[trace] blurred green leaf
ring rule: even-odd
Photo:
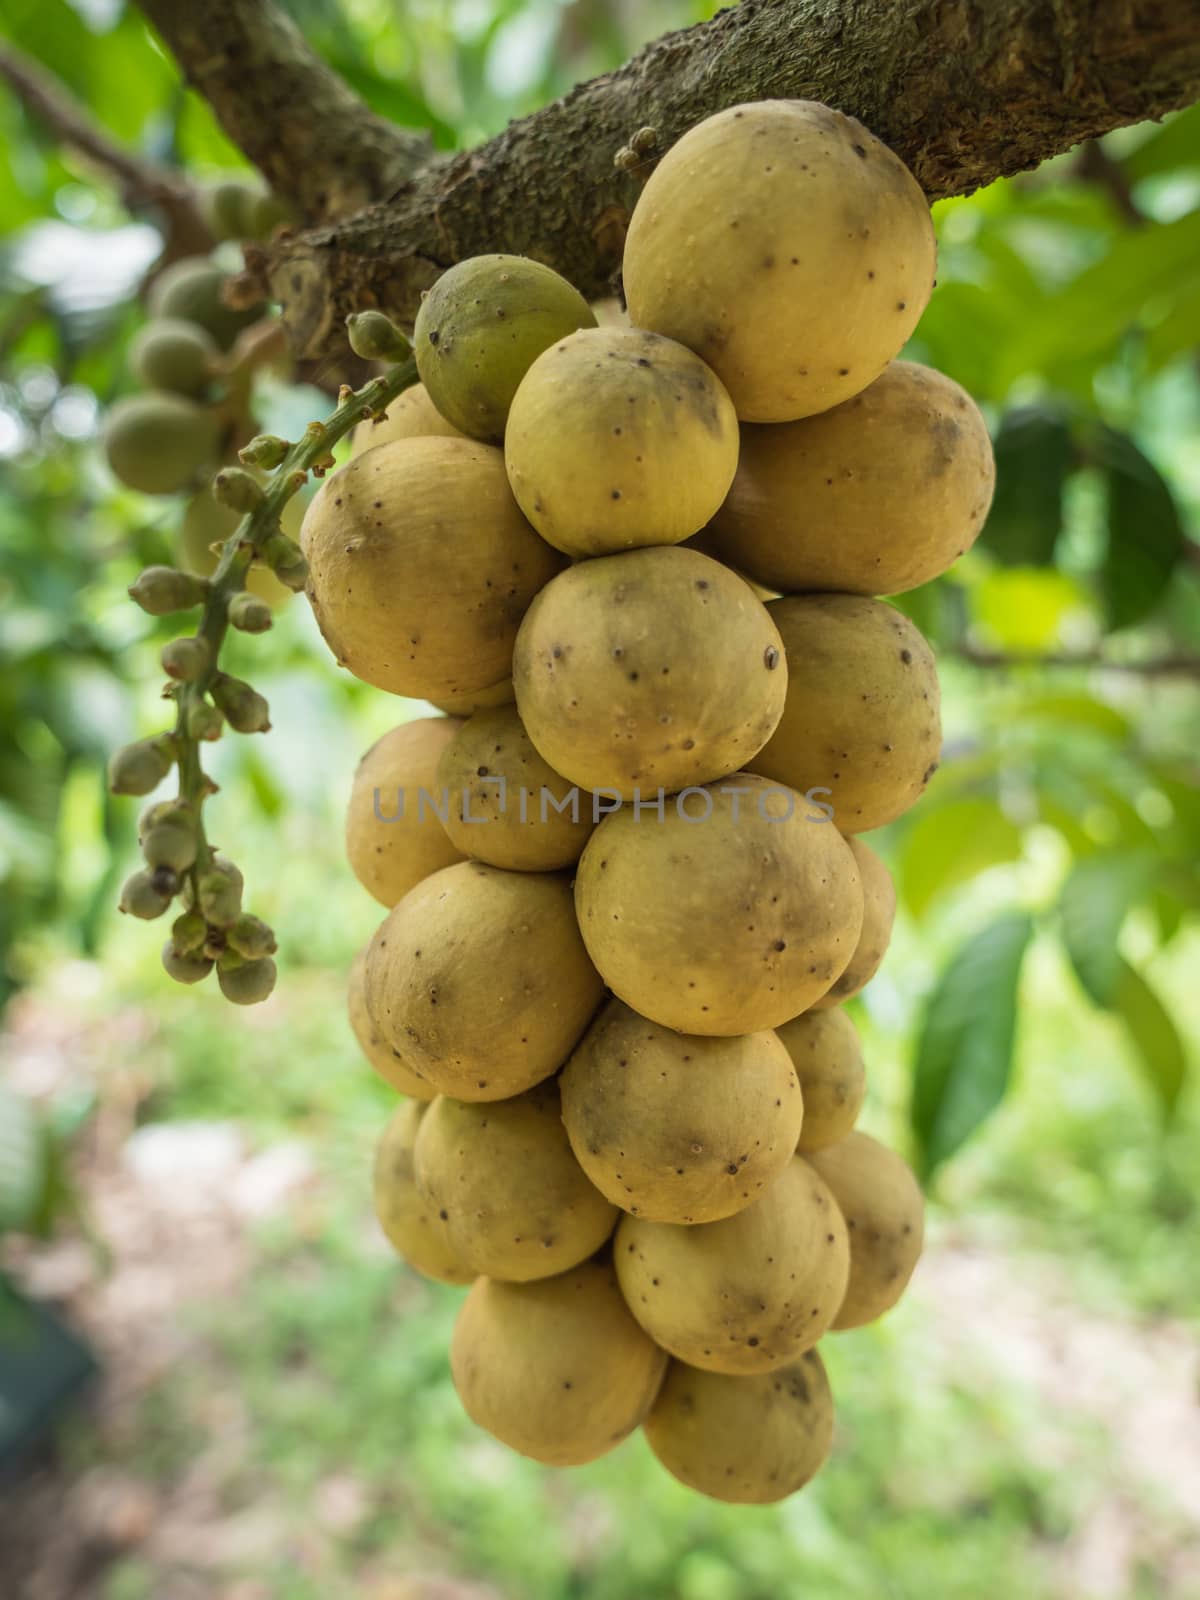
[[[1110,625],[1115,630],[1141,620],[1157,605],[1184,550],[1186,540],[1173,494],[1161,473],[1129,437],[1108,426],[1097,425],[1089,441],[1090,454],[1101,467],[1106,478],[1108,544],[1100,575],[1100,584]]]
[[[1003,564],[1021,566],[1047,565],[1052,561],[1063,518],[1063,490],[1074,452],[1069,420],[1060,409],[1047,406],[1027,406],[1006,412],[995,435],[996,481],[995,497],[979,542]]]
[[[1155,857],[1148,852],[1121,854],[1109,852],[1080,861],[1068,878],[1059,900],[1063,940],[1069,959],[1085,991],[1096,1004],[1106,1008],[1112,1006],[1124,964],[1119,952],[1119,934],[1132,905],[1145,891],[1156,869]]]
[[[1010,911],[963,944],[945,968],[925,1007],[915,1058],[910,1120],[924,1177],[929,1175],[955,1152],[1002,1101],[1010,1080],[1017,1018],[1017,993],[1022,962],[1033,931],[1032,918],[1026,913]]]
[[[1041,721],[1060,724],[1066,727],[1094,732],[1109,738],[1123,741],[1129,739],[1131,731],[1128,719],[1110,705],[1090,695],[1060,691],[1047,691],[1022,698],[1015,709],[1015,714],[1025,721]]]
[[[1087,612],[1086,599],[1076,580],[1052,567],[1011,567],[992,570],[977,584],[971,596],[973,617],[994,643],[1004,649],[1020,653],[1036,654],[1061,645],[1066,622]]]
[[[1164,1118],[1169,1120],[1174,1113],[1187,1073],[1186,1052],[1177,1027],[1157,994],[1134,968],[1123,962],[1113,1000],[1113,1007],[1127,1028],[1145,1074],[1159,1101]]]
[[[921,918],[939,895],[965,882],[988,867],[1021,857],[1021,831],[1005,814],[996,800],[990,797],[970,797],[929,806],[918,813],[903,838],[896,868],[901,897],[913,917]]]
[[[1200,104],[1166,118],[1160,125],[1150,127],[1147,135],[1121,162],[1127,176],[1133,182],[1177,168],[1200,168]]]
[[[45,1183],[45,1146],[38,1118],[30,1102],[0,1084],[0,1236],[9,1231],[25,1231],[36,1218]]]

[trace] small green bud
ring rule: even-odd
[[[173,744],[169,735],[159,735],[154,738],[138,741],[121,748],[111,757],[108,770],[109,788],[115,795],[144,795],[150,793],[169,772],[174,760]]]
[[[253,634],[260,634],[269,630],[273,623],[271,608],[261,599],[245,591],[241,591],[233,597],[229,605],[229,621],[236,629]]]
[[[206,701],[201,700],[188,709],[187,718],[187,732],[193,740],[211,742],[220,737],[224,724],[224,719],[219,711]]]
[[[241,911],[243,876],[235,864],[220,856],[215,856],[209,867],[199,878],[197,886],[198,904],[196,908],[207,922],[219,928],[225,928],[237,921]]]
[[[207,582],[200,577],[163,565],[155,565],[145,569],[128,591],[131,598],[146,612],[156,617],[191,608],[203,601],[207,588]]]
[[[259,1003],[267,999],[275,986],[277,973],[274,961],[269,957],[245,962],[239,957],[226,953],[217,964],[218,981],[223,995],[234,1004],[247,1005]]]
[[[391,362],[396,363],[406,360],[411,355],[411,344],[385,313],[375,310],[366,310],[350,314],[346,319],[349,341],[353,352],[364,360]]]
[[[218,472],[213,481],[212,490],[215,498],[223,505],[235,511],[246,513],[253,511],[263,500],[263,490],[255,478],[241,467],[225,467]]]
[[[163,914],[169,907],[172,894],[164,891],[158,874],[139,870],[128,878],[122,888],[119,901],[119,911],[146,920],[151,920]]]
[[[308,577],[308,564],[298,545],[279,529],[268,537],[261,549],[261,556],[282,583],[295,592],[303,591]]]
[[[191,682],[199,678],[207,671],[211,661],[211,648],[206,640],[198,636],[187,636],[168,642],[161,651],[160,658],[163,669],[170,678],[179,681]]]
[[[228,947],[248,961],[257,961],[276,952],[277,946],[274,930],[259,918],[244,912],[227,931],[226,936]]]
[[[196,858],[197,840],[194,828],[181,817],[158,822],[148,830],[142,842],[143,855],[150,868],[167,867],[180,874],[192,866]]]
[[[162,947],[161,957],[163,966],[168,975],[177,982],[190,985],[202,981],[212,971],[213,961],[199,954],[178,951],[172,939],[168,940]]]
[[[176,951],[183,955],[196,954],[203,949],[208,933],[207,925],[202,917],[195,910],[182,913],[172,924],[171,941]]]
[[[138,841],[140,845],[151,828],[172,816],[180,804],[179,800],[166,800],[152,803],[143,810],[138,821]]]
[[[291,447],[287,441],[275,435],[263,434],[255,437],[239,450],[238,456],[243,465],[248,467],[253,466],[269,469],[277,467],[283,462]]]
[[[268,701],[244,681],[225,674],[219,674],[212,686],[212,696],[232,728],[241,733],[265,732],[270,729]]]

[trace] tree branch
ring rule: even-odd
[[[130,152],[108,136],[56,78],[36,62],[10,46],[0,45],[0,76],[7,81],[26,110],[62,143],[76,151],[117,182],[125,206],[134,212],[152,206],[162,214],[166,239],[165,259],[209,251],[214,239],[199,209],[194,190],[181,174]]]
[[[1029,668],[1091,670],[1120,673],[1148,678],[1184,677],[1200,680],[1200,656],[1183,653],[1123,660],[1115,659],[1096,653],[1069,653],[1027,654],[992,650],[966,644],[941,649],[940,653],[953,656],[971,666],[984,669],[1011,671]]]
[[[341,79],[315,55],[291,19],[266,0],[139,0],[140,6],[178,60],[189,83],[209,102],[229,137],[260,170],[273,191],[309,222],[324,221],[351,213],[390,192],[431,159],[431,142],[427,134],[404,131],[375,115]]]
[[[418,170],[412,166],[410,141],[360,109],[264,0],[141,0],[243,150],[314,219],[330,214],[331,165],[353,175],[358,196],[379,202],[357,215],[281,239],[251,260],[282,305],[294,348],[311,356],[343,343],[346,312],[375,304],[410,323],[422,292],[446,266],[474,252],[504,250],[529,254],[554,266],[591,296],[609,293],[639,182],[612,160],[634,131],[649,124],[665,149],[699,118],[734,103],[764,97],[813,97],[856,115],[907,162],[931,199],[966,192],[1128,123],[1165,114],[1200,97],[1200,5],[1194,0],[748,0],[706,23],[659,39],[621,69],[584,85],[477,149]],[[336,109],[333,118],[316,109],[318,89]],[[312,185],[299,170],[311,158],[317,178]]]

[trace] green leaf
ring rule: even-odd
[[[1113,1007],[1125,1024],[1145,1074],[1158,1099],[1164,1119],[1169,1121],[1174,1113],[1187,1072],[1186,1052],[1177,1027],[1157,994],[1134,968],[1122,961]]]
[[[1104,473],[1107,489],[1108,544],[1100,574],[1100,585],[1111,629],[1120,629],[1142,619],[1157,605],[1184,551],[1185,535],[1176,503],[1167,482],[1129,436],[1099,424],[1090,438],[1090,452]]]
[[[1126,174],[1132,182],[1180,168],[1200,168],[1200,104],[1167,118],[1150,132],[1121,162]]]
[[[973,618],[995,644],[1008,651],[1035,654],[1061,645],[1071,619],[1089,613],[1088,597],[1073,578],[1051,567],[1009,567],[993,569],[973,588],[970,599]]]
[[[1064,484],[1072,463],[1073,447],[1069,423],[1061,411],[1045,406],[1027,406],[1005,412],[993,442],[996,461],[996,485],[993,503],[979,542],[1005,565],[1049,565],[1053,560],[1055,547],[1062,524]]]
[[[924,1177],[956,1152],[1002,1101],[1010,1081],[1017,1016],[1017,993],[1022,961],[1034,927],[1028,913],[1008,912],[965,943],[949,961],[927,1003],[916,1050],[910,1120]]]
[[[1059,902],[1064,947],[1080,982],[1094,1003],[1105,1008],[1113,1006],[1124,964],[1118,948],[1119,934],[1132,904],[1145,892],[1155,871],[1155,858],[1148,853],[1108,853],[1092,856],[1076,865],[1065,883]]]
[[[968,797],[923,809],[906,831],[896,867],[901,896],[910,913],[919,919],[939,895],[971,878],[988,867],[1020,858],[1022,841],[1021,831],[1005,814],[997,802],[989,797]]]
[[[26,1099],[0,1085],[0,1233],[27,1229],[35,1219],[45,1185],[45,1147],[41,1128],[33,1108]]]
[[[1065,691],[1048,691],[1023,697],[1014,713],[1021,723],[1048,722],[1094,733],[1115,740],[1124,741],[1131,737],[1130,721],[1112,706],[1085,693]]]

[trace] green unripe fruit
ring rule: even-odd
[[[298,592],[304,589],[308,579],[309,570],[307,561],[297,543],[280,531],[271,535],[262,546],[261,555],[280,582],[293,591]]]
[[[209,387],[220,360],[220,353],[210,334],[198,324],[178,318],[159,318],[146,323],[134,337],[129,350],[129,368],[146,388],[168,391],[189,396],[199,396]]]
[[[382,312],[374,310],[349,314],[346,319],[349,343],[355,354],[367,361],[403,362],[411,353],[410,343],[392,321]]]
[[[174,949],[181,955],[195,954],[203,950],[208,934],[208,928],[203,918],[196,911],[188,911],[181,914],[172,924],[171,943]]]
[[[194,575],[163,565],[155,565],[145,569],[127,592],[143,610],[152,615],[161,616],[193,607],[203,601],[207,585]]]
[[[112,793],[120,795],[144,795],[150,793],[169,772],[174,759],[169,735],[161,735],[155,738],[135,742],[119,749],[110,759],[108,771],[109,787]]]
[[[241,330],[261,317],[265,308],[261,304],[248,309],[237,309],[226,304],[222,298],[222,288],[229,275],[206,257],[189,257],[176,262],[162,272],[156,280],[149,296],[150,307],[155,316],[178,318],[197,324],[208,332],[222,351],[228,350]]]
[[[501,441],[513,395],[532,362],[555,342],[578,329],[596,327],[596,319],[588,303],[571,284],[543,264],[520,256],[488,255],[468,259],[447,270],[423,299],[416,319],[414,347],[420,377],[439,412],[464,433],[482,440]]]
[[[156,392],[125,397],[114,404],[106,416],[103,435],[105,452],[113,474],[126,486],[147,494],[172,494],[186,488],[217,452],[218,427],[213,413],[178,395]]]
[[[225,998],[238,1005],[252,1005],[266,1000],[274,989],[277,975],[275,962],[268,957],[258,960],[244,961],[236,957],[223,956],[218,963],[218,982]]]
[[[161,957],[163,966],[168,975],[177,982],[190,985],[200,982],[211,972],[214,963],[211,959],[199,954],[181,952],[175,946],[173,940],[168,940],[162,948]]]
[[[243,875],[233,863],[218,855],[214,857],[208,869],[199,877],[197,885],[197,909],[208,923],[217,928],[227,928],[236,922],[241,913]]]
[[[263,489],[250,473],[239,467],[225,467],[218,472],[213,481],[213,494],[220,503],[230,509],[244,514],[253,511],[263,500]]]
[[[242,631],[253,634],[260,634],[271,629],[273,617],[270,607],[262,599],[243,591],[233,597],[229,605],[229,620],[232,626]]]
[[[219,240],[238,241],[254,237],[254,209],[263,192],[252,180],[239,176],[218,181],[201,193],[201,208],[212,232]]]
[[[169,907],[172,896],[157,872],[138,871],[128,878],[122,888],[119,901],[119,911],[146,920],[152,920],[162,915]]]
[[[273,929],[258,917],[244,912],[227,931],[226,938],[229,948],[248,961],[259,961],[268,956],[273,955],[278,947]]]
[[[163,669],[171,679],[182,682],[194,681],[203,675],[210,665],[212,657],[211,649],[206,640],[197,636],[190,636],[168,642],[159,654]]]
[[[270,728],[268,703],[264,697],[242,680],[223,674],[217,678],[212,688],[213,699],[235,731],[242,733],[266,732]]]
[[[251,439],[238,453],[239,459],[244,465],[272,469],[280,465],[290,449],[289,443],[278,436],[263,434]]]
[[[151,868],[163,866],[170,868],[178,874],[187,870],[195,862],[197,847],[195,830],[186,822],[180,819],[158,822],[149,829],[142,843],[143,856]]]
[[[197,741],[212,742],[220,738],[224,725],[224,718],[218,710],[206,701],[202,700],[188,708],[187,719],[187,730],[189,737]]]
[[[293,214],[285,202],[271,192],[257,194],[248,208],[248,238],[263,239],[269,238],[277,227],[294,221]]]

